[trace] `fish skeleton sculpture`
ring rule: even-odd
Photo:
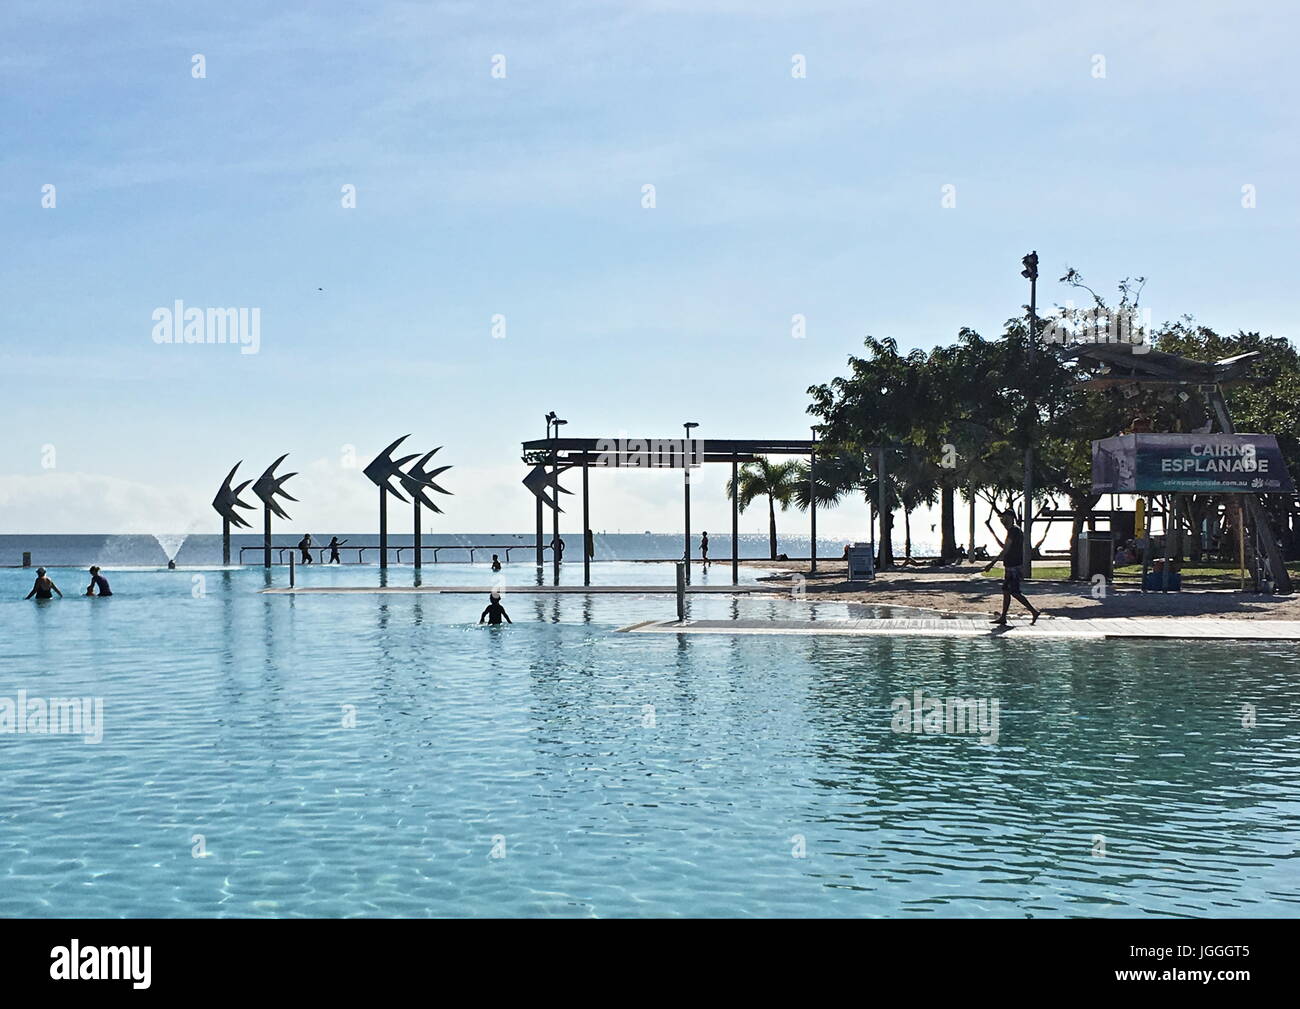
[[[288,452],[275,460],[253,484],[253,491],[271,513],[285,520],[290,518],[274,498],[278,495],[290,501],[298,501],[283,489],[284,482],[298,474],[294,472],[279,476],[274,475],[275,468],[287,457]]]
[[[401,437],[389,445],[364,468],[363,473],[382,490],[402,501],[406,501],[398,489],[389,482],[392,477],[405,477],[400,468],[417,457],[416,453],[394,460],[391,455],[394,449],[410,435],[408,434]]]
[[[234,475],[242,461],[235,465],[227,476],[212,503],[215,510],[234,527],[249,527],[250,523],[235,511],[236,507],[252,510],[254,506],[241,500],[239,496],[242,491],[251,485],[252,481],[246,481],[237,486],[232,488],[231,483]]]
[[[563,512],[563,509],[558,507],[558,493],[572,494],[572,492],[562,487],[559,482],[559,474],[548,469],[545,464],[537,464],[522,481],[532,493],[540,499],[546,507],[553,508]],[[547,493],[548,488],[556,492],[554,501]]]
[[[430,471],[426,470],[425,466],[433,455],[440,450],[440,446],[427,453],[404,473],[399,473],[399,481],[402,487],[415,499],[435,513],[441,514],[441,511],[425,493],[426,488],[444,494],[452,494],[434,482],[436,477],[452,467],[443,466]]]

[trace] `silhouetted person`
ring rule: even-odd
[[[176,570],[176,563],[174,559],[169,559],[167,566],[168,570]]]
[[[332,536],[328,546],[330,552],[329,563],[334,564],[341,563],[339,553],[339,547],[347,542],[347,540],[339,540],[337,536]]]
[[[700,544],[700,551],[703,563],[703,567],[707,569],[710,563],[708,555],[709,544],[707,532],[703,532]]]
[[[91,581],[87,588],[86,593],[87,596],[92,596],[97,594],[102,597],[110,596],[113,594],[106,577],[101,574],[101,568],[98,566],[91,566],[88,571],[91,576]]]
[[[491,570],[494,572],[499,572],[502,570],[502,566],[497,554],[493,554],[492,557]]]
[[[37,575],[32,589],[25,598],[30,600],[34,595],[37,600],[48,600],[53,598],[52,593],[57,593],[62,599],[62,593],[51,579],[47,577],[46,569],[40,566],[37,570]]]
[[[562,563],[565,544],[563,539],[558,537],[552,540],[551,545],[553,551],[558,562]]]
[[[1006,539],[1001,553],[987,564],[983,570],[988,572],[1000,559],[1004,567],[1002,610],[1000,616],[994,618],[993,623],[1005,625],[1010,602],[1013,597],[1025,606],[1034,615],[1031,624],[1036,622],[1040,614],[1022,593],[1021,588],[1024,542],[1024,531],[1017,525],[1014,511],[1007,509],[1000,516],[1007,531]]]
[[[585,543],[586,557],[595,559],[594,535],[591,529],[587,529],[585,533]]]
[[[310,549],[312,545],[312,540],[310,534],[306,534],[298,544],[298,548],[301,552],[301,563],[306,564],[312,564],[312,559],[310,553]]]
[[[503,617],[506,623],[513,623],[500,601],[500,596],[495,592],[490,594],[490,602],[481,614],[479,623],[483,625],[485,618],[490,625],[500,625]]]

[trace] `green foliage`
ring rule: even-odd
[[[865,338],[866,355],[849,357],[848,374],[809,388],[810,412],[824,425],[816,494],[819,505],[834,503],[850,492],[861,492],[875,502],[876,451],[886,446],[887,507],[909,510],[934,500],[938,489],[955,487],[993,502],[1010,501],[1022,494],[1025,446],[1035,446],[1035,497],[1041,501],[1064,495],[1075,510],[1086,511],[1097,502],[1091,488],[1091,442],[1135,428],[1159,431],[1204,430],[1210,416],[1204,397],[1166,388],[1121,391],[1080,387],[1085,374],[1078,363],[1039,341],[1031,351],[1024,319],[1007,321],[1002,339],[988,342],[972,329],[961,329],[954,344],[900,354],[894,339]],[[1207,362],[1256,351],[1255,381],[1226,389],[1229,409],[1240,431],[1276,434],[1291,472],[1300,474],[1300,356],[1289,340],[1242,332],[1225,338],[1187,319],[1160,328],[1151,337],[1156,348]],[[1135,311],[1143,279],[1121,283],[1120,309]],[[799,507],[808,507],[807,469],[795,497]],[[1074,286],[1082,287],[1082,277],[1072,270]]]

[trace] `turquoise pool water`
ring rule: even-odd
[[[617,626],[672,615],[670,596],[505,596],[513,627],[478,628],[483,598],[433,595],[264,596],[262,571],[153,571],[109,571],[117,596],[85,600],[83,571],[53,571],[69,598],[42,605],[22,601],[32,573],[0,570],[0,698],[101,697],[103,742],[58,735],[0,734],[0,914],[15,916],[691,915],[998,916],[1294,916],[1299,910],[1300,654],[1292,645],[615,634]],[[986,746],[970,733],[898,733],[894,700],[922,696],[998,700],[998,741]],[[696,598],[694,617],[806,615],[811,604],[783,598]],[[423,576],[486,583],[485,569],[460,565]],[[648,583],[669,581],[669,567],[639,566]],[[626,580],[629,571],[598,566],[600,580]],[[346,582],[377,579],[378,571],[351,569]],[[304,579],[344,580],[338,572],[310,571]],[[389,581],[410,584],[410,568],[390,571]],[[506,575],[527,580],[533,569],[519,564]]]

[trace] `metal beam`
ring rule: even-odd
[[[732,575],[732,585],[738,584],[738,496],[739,492],[738,481],[738,454],[733,452],[731,460],[731,484],[732,490],[731,515]]]
[[[589,502],[589,475],[588,456],[584,453],[582,459],[582,493],[583,497],[582,520],[582,538],[584,585],[590,585],[590,553],[588,549],[588,537],[590,533]]]
[[[815,468],[816,454],[815,449],[808,454],[810,459],[809,482],[809,503],[811,534],[810,539],[810,551],[811,559],[810,574],[816,575],[817,571],[817,542],[816,519],[816,497]]]

